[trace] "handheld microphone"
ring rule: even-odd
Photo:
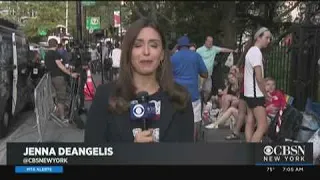
[[[139,103],[144,104],[148,103],[148,100],[149,96],[148,92],[143,91],[138,93],[137,94],[137,99]],[[148,129],[148,122],[146,117],[142,117],[143,125],[143,131]]]

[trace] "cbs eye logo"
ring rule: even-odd
[[[272,146],[265,146],[263,150],[265,155],[268,156],[272,155],[274,151]]]
[[[135,117],[139,118],[143,116],[145,111],[144,107],[140,104],[136,104],[138,105],[135,105],[133,109],[133,113]]]

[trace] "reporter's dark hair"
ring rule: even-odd
[[[162,43],[163,50],[165,54],[163,62],[159,66],[156,73],[156,78],[160,86],[161,90],[167,94],[174,107],[177,111],[181,111],[185,109],[187,105],[189,97],[189,93],[181,86],[176,84],[174,81],[170,58],[166,47],[166,43],[164,34],[156,23],[148,19],[143,19],[138,20],[132,24],[126,33],[123,40],[122,47],[120,66],[120,70],[119,77],[115,85],[115,90],[110,97],[109,102],[109,107],[108,109],[112,112],[119,114],[128,111],[130,105],[130,101],[134,99],[136,95],[136,88],[133,83],[132,64],[131,59],[134,42],[141,30],[146,27],[150,27],[157,31],[160,35]]]

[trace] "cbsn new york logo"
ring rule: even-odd
[[[263,161],[266,162],[305,162],[305,149],[306,149],[305,145],[278,145],[274,146],[266,145],[263,150],[264,152]]]

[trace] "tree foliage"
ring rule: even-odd
[[[192,40],[199,44],[203,43],[205,36],[210,35],[214,37],[216,43],[231,47],[235,47],[235,42],[241,45],[240,37],[249,35],[259,27],[264,26],[268,27],[274,33],[275,37],[279,37],[281,39],[295,22],[291,14],[293,10],[300,6],[304,2],[296,1],[213,1],[195,1],[191,2],[175,1],[142,2],[138,1],[139,2],[131,2],[127,4],[133,12],[130,20],[134,20],[140,17],[150,17],[158,21],[167,32],[173,31],[179,36],[188,33]],[[302,19],[301,13],[297,18],[298,19]]]
[[[95,5],[85,7],[85,16],[101,16],[101,28],[106,29],[113,25],[113,11],[121,8],[123,27],[125,28],[132,22],[141,17],[148,17],[153,19],[158,22],[165,31],[170,44],[174,44],[177,37],[187,33],[194,43],[201,45],[206,35],[213,35],[216,44],[221,44],[228,47],[233,47],[242,43],[244,37],[251,33],[259,27],[264,26],[270,28],[274,35],[280,39],[285,36],[292,25],[296,22],[301,22],[303,14],[300,13],[295,21],[291,15],[292,10],[301,6],[304,2],[296,1],[205,1],[130,1],[126,1],[122,7],[120,1],[96,1]],[[65,2],[57,1],[31,1],[27,3],[14,1],[8,2],[0,3],[0,9],[15,9],[18,13],[13,16],[9,15],[4,18],[16,21],[32,9],[37,12],[37,16],[27,20],[23,28],[28,37],[32,37],[37,36],[38,28],[44,28],[50,30],[59,24],[65,25]],[[75,32],[76,26],[76,1],[69,1],[69,19],[68,17],[69,32]]]
[[[59,1],[46,1],[14,2],[8,2],[3,3],[1,9],[12,9],[16,12],[14,15],[8,14],[3,17],[10,20],[20,24],[25,34],[30,38],[37,37],[39,29],[45,29],[48,31],[48,35],[57,25],[61,24],[64,25],[65,23],[65,2]],[[74,13],[70,13],[69,19],[71,30],[75,24],[72,20],[75,16]],[[69,11],[75,11],[75,2],[69,1]],[[23,17],[28,17],[24,23],[19,22]],[[34,17],[31,17],[31,12],[32,10],[36,13]]]

